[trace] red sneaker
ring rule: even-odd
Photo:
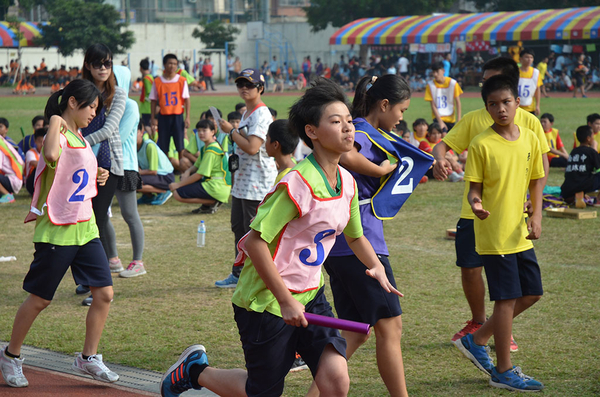
[[[421,179],[419,183],[421,184],[425,184],[424,183],[428,182],[428,178],[425,174]]]
[[[518,346],[514,339],[513,335],[511,334],[510,350],[511,352],[515,352],[518,351]]]
[[[460,339],[468,334],[471,334],[478,330],[482,325],[482,323],[479,323],[472,320],[470,320],[466,322],[466,326],[458,332],[452,337],[452,341],[456,341],[456,340]]]

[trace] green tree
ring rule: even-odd
[[[547,0],[541,3],[537,0],[495,0],[491,1],[485,0],[475,0],[476,7],[482,11],[514,11],[525,10],[548,9],[557,9],[577,7],[600,6],[600,0],[579,0],[575,2],[568,0]]]
[[[325,29],[330,24],[335,27],[340,27],[357,19],[375,17],[384,17],[410,15],[426,15],[436,11],[440,12],[445,10],[453,4],[453,0],[433,0],[411,1],[385,0],[371,1],[373,0],[311,0],[311,5],[305,8],[307,15],[309,24],[314,32]]]
[[[90,45],[100,42],[108,46],[114,54],[124,53],[135,41],[133,31],[122,31],[127,25],[119,22],[120,14],[112,5],[102,4],[103,0],[51,0],[46,3],[47,10],[51,16],[48,25],[42,26],[42,37],[38,38],[36,44],[42,46],[46,49],[55,45],[63,56],[69,56],[79,49],[85,51]]]
[[[232,53],[235,49],[233,42],[235,40],[235,36],[241,32],[241,30],[230,24],[226,24],[219,20],[215,20],[211,22],[207,22],[206,20],[201,20],[199,23],[200,28],[195,28],[192,34],[193,38],[198,38],[203,43],[204,43],[207,49],[223,49],[226,42],[229,42],[229,52]]]

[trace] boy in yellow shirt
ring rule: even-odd
[[[431,103],[433,121],[438,123],[444,133],[452,129],[455,123],[461,119],[461,105],[460,96],[463,92],[457,81],[444,75],[444,64],[440,62],[432,64],[432,74],[434,79],[427,84],[424,99]]]
[[[477,331],[454,342],[458,349],[481,370],[491,376],[490,386],[516,391],[538,391],[544,389],[541,383],[523,374],[518,367],[513,367],[510,357],[510,349],[513,319],[538,301],[543,293],[540,271],[531,240],[539,239],[541,232],[542,206],[542,192],[544,184],[544,171],[540,142],[533,131],[515,124],[515,114],[519,106],[518,90],[514,80],[507,76],[493,76],[484,83],[482,94],[486,108],[494,121],[493,125],[473,139],[469,147],[469,154],[465,178],[470,184],[468,198],[472,211],[476,217],[474,224],[476,249],[481,258],[486,271],[490,299],[495,302],[493,315]],[[523,199],[529,189],[534,213],[527,219],[523,212]],[[493,334],[498,362],[495,367],[486,349],[486,344]]]

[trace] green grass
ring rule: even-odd
[[[243,355],[230,303],[232,291],[213,288],[213,282],[228,275],[233,257],[233,237],[229,222],[230,205],[225,205],[214,215],[190,215],[192,207],[171,200],[162,207],[141,206],[139,210],[145,228],[146,242],[144,257],[148,275],[131,279],[114,278],[115,298],[99,348],[107,361],[158,371],[165,371],[188,344],[202,343],[207,347],[211,365],[226,368],[243,367]],[[403,352],[409,393],[416,396],[511,395],[489,387],[485,378],[450,344],[450,338],[470,316],[462,291],[453,242],[443,239],[446,228],[454,227],[458,218],[463,185],[434,181],[418,187],[396,218],[384,223],[391,259],[399,289],[406,295],[401,301],[404,312]],[[542,238],[534,244],[542,270],[545,294],[542,300],[515,321],[513,332],[521,350],[512,355],[513,362],[546,384],[546,396],[595,396],[600,394],[598,337],[600,268],[599,263],[600,219],[578,221],[544,217]],[[31,240],[33,225],[22,223],[29,206],[29,198],[24,190],[17,197],[16,203],[0,207],[0,255],[16,255],[18,260],[0,264],[0,340],[9,340],[14,315],[27,294],[20,287],[33,255]],[[38,317],[26,339],[25,344],[67,353],[79,352],[83,343],[86,308],[79,305],[83,297],[75,295],[72,277],[68,273],[57,291],[53,304]],[[352,396],[380,396],[388,394],[377,373],[374,338],[370,339],[349,362]],[[572,144],[572,130],[584,122],[586,115],[597,110],[590,102],[550,98],[543,101],[543,110],[554,114],[568,149]],[[2,98],[2,115],[11,121],[11,135],[17,139],[20,124],[28,131],[31,118],[42,111],[45,98]],[[120,257],[126,262],[132,257],[128,230],[115,204],[112,218],[117,235]],[[225,113],[238,102],[238,97],[193,97],[192,108],[196,115],[213,104]],[[302,396],[310,383],[309,371],[288,375],[285,396]],[[406,114],[409,125],[417,117],[430,118],[429,109],[422,99],[415,98]],[[266,96],[264,101],[284,115],[295,98]],[[195,247],[196,227],[202,218],[207,224],[207,247]],[[562,183],[562,171],[552,169],[547,184],[556,186]],[[463,100],[465,112],[479,107],[482,101],[476,98]]]

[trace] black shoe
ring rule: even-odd
[[[84,299],[81,304],[83,305],[81,306],[91,306],[91,305],[93,301],[93,297],[91,294],[90,296]]]
[[[218,209],[223,203],[218,201],[216,203],[210,206],[203,206],[199,209],[199,213],[204,214],[212,214],[216,213]]]
[[[210,209],[212,207],[204,204],[203,203],[200,207],[191,211],[194,214],[201,214],[208,213],[204,211],[206,211]]]
[[[76,287],[76,291],[75,291],[77,295],[82,295],[87,294],[90,292],[90,288],[87,286],[79,285]]]

